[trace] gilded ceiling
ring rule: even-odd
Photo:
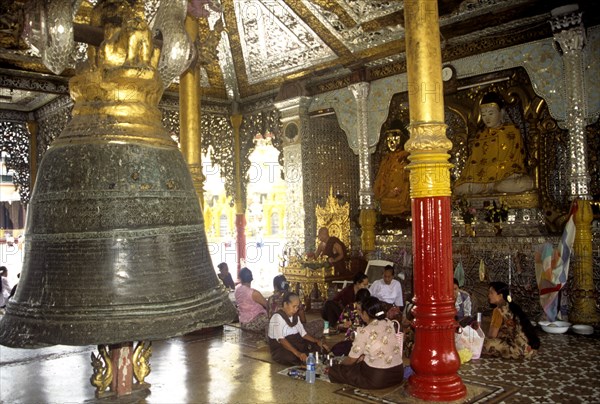
[[[396,0],[189,0],[187,13],[197,18],[200,32],[196,46],[201,70],[202,93],[206,99],[240,102],[276,92],[284,81],[305,80],[308,88],[315,92],[333,88],[339,83],[348,83],[358,76],[367,80],[404,72],[404,55],[403,2]],[[571,2],[555,0],[438,0],[444,62],[477,53],[551,36],[549,21],[551,9]],[[23,39],[23,32],[28,4],[25,0],[0,0],[0,87],[4,88],[0,101],[0,108],[22,110],[40,107],[31,99],[30,88],[19,88],[18,80],[9,81],[7,77],[31,77],[66,84],[67,79],[74,74],[76,64],[85,59],[87,44],[97,45],[101,38],[99,27],[90,26],[90,11],[98,0],[71,0],[79,8],[74,18],[74,35],[78,45],[70,58],[72,66],[56,77],[41,63],[40,54]],[[160,0],[145,1],[146,18],[150,21],[155,17]],[[599,18],[585,2],[579,6],[592,24],[597,24]],[[169,89],[175,92],[177,83]]]

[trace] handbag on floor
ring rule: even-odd
[[[390,320],[393,324],[395,332],[395,336],[399,344],[400,348],[400,356],[402,356],[403,352],[404,333],[402,332],[402,328],[400,322],[396,320]]]

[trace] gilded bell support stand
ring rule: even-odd
[[[97,398],[118,397],[129,395],[136,391],[147,390],[152,386],[144,380],[149,374],[151,369],[149,359],[152,353],[151,342],[145,341],[140,341],[133,350],[133,343],[127,343],[111,345],[98,345],[98,355],[91,353],[91,361],[93,369],[93,373],[90,379],[91,384],[96,388],[95,394]],[[135,378],[135,382],[131,376],[132,373]]]

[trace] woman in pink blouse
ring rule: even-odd
[[[396,337],[396,332],[392,322],[386,318],[385,305],[376,298],[371,296],[363,302],[360,315],[367,325],[358,329],[356,336],[349,354],[340,364],[334,364],[328,371],[331,382],[348,384],[362,389],[376,389],[385,388],[399,384],[403,381],[404,373],[402,358],[402,349]]]
[[[240,274],[241,284],[235,289],[235,298],[238,308],[238,314],[241,328],[250,331],[265,332],[269,319],[267,315],[267,301],[261,293],[250,286],[253,279],[252,272],[246,267],[241,269]]]

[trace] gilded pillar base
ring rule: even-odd
[[[376,211],[371,208],[366,209],[361,209],[359,219],[362,231],[361,236],[361,241],[363,254],[366,254],[375,250],[375,233],[376,215]]]
[[[571,291],[573,298],[569,316],[570,322],[580,324],[597,324],[600,320],[596,307],[596,293],[593,278],[592,253],[592,231],[591,224],[593,216],[590,200],[577,200],[578,208],[574,217],[576,229],[576,234],[574,244],[574,251],[575,259],[573,263],[573,285]]]

